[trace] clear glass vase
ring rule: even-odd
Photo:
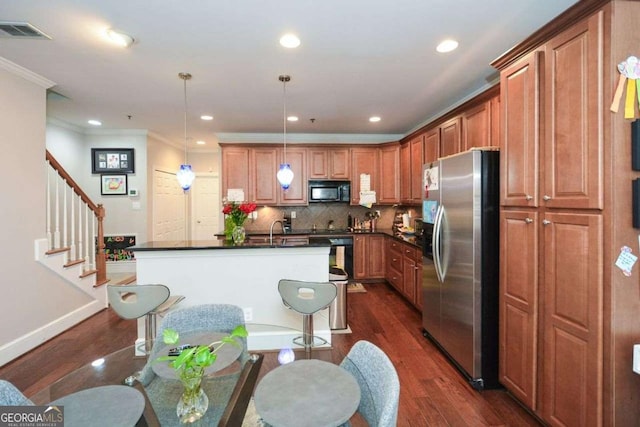
[[[244,243],[246,237],[246,233],[245,228],[241,225],[237,225],[233,230],[232,236],[234,244],[238,245]]]
[[[180,372],[180,379],[184,387],[184,391],[177,405],[176,412],[181,423],[186,424],[195,422],[204,416],[208,408],[209,402],[207,395],[201,387],[201,384],[204,372],[204,368],[194,368],[192,369],[185,369]]]

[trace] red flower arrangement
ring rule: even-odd
[[[257,206],[255,203],[244,203],[238,204],[235,202],[226,202],[223,207],[222,213],[226,215],[229,220],[236,226],[242,226],[248,215],[256,210]],[[225,221],[226,224],[226,218]]]

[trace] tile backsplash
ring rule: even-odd
[[[329,221],[333,221],[334,229],[343,229],[347,228],[348,215],[361,220],[365,220],[365,214],[369,211],[380,211],[380,217],[377,222],[377,229],[391,229],[394,221],[396,209],[410,210],[412,217],[419,217],[421,212],[414,207],[409,208],[390,206],[379,206],[375,205],[370,209],[360,206],[353,206],[346,203],[312,203],[307,206],[283,207],[257,207],[258,218],[254,220],[248,219],[244,225],[246,230],[255,232],[268,230],[274,220],[283,218],[285,213],[292,216],[295,211],[295,218],[292,218],[292,231],[312,229],[314,224],[319,231],[327,229]]]

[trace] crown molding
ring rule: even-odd
[[[46,89],[48,89],[56,85],[56,83],[37,74],[27,69],[4,58],[0,56],[0,68],[1,68],[17,76],[21,77]]]
[[[48,116],[46,119],[46,123],[49,124],[63,128],[80,134],[84,134],[85,133],[85,129],[76,125],[70,123],[53,117]]]
[[[313,134],[301,133],[297,134],[287,134],[287,143],[329,144],[376,144],[400,140],[405,134],[333,134],[321,133]],[[283,133],[216,133],[219,143],[250,143],[254,144],[261,143],[283,143]]]

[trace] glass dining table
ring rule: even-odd
[[[147,357],[135,356],[135,346],[129,346],[105,356],[70,373],[29,397],[34,404],[39,405],[57,404],[65,406],[65,420],[73,418],[72,410],[77,409],[80,413],[83,409],[73,405],[75,397],[89,399],[93,403],[109,397],[109,393],[119,392],[111,398],[122,398],[124,410],[135,401],[130,394],[136,389],[144,400],[144,409],[141,416],[131,422],[131,425],[154,426],[180,425],[176,415],[175,420],[157,419],[156,410],[166,413],[168,409],[157,405],[177,405],[177,398],[174,403],[169,399],[157,399],[151,394],[147,394],[143,386],[134,379],[137,372],[141,371],[147,362]],[[232,395],[213,400],[227,406],[210,411],[217,419],[207,419],[206,425],[217,425],[222,418],[237,417],[234,413],[237,406],[243,405],[242,400],[237,397],[239,393],[253,390],[262,359],[262,355],[252,355],[246,365],[260,360],[255,373],[247,378],[248,369],[244,369],[237,363],[221,371],[219,375],[225,375],[226,382],[230,378],[236,382]],[[90,425],[107,426],[113,425],[109,419],[101,419],[95,418]],[[116,386],[130,385],[128,394],[124,387],[117,388]],[[245,402],[242,411],[242,417],[246,408]]]

